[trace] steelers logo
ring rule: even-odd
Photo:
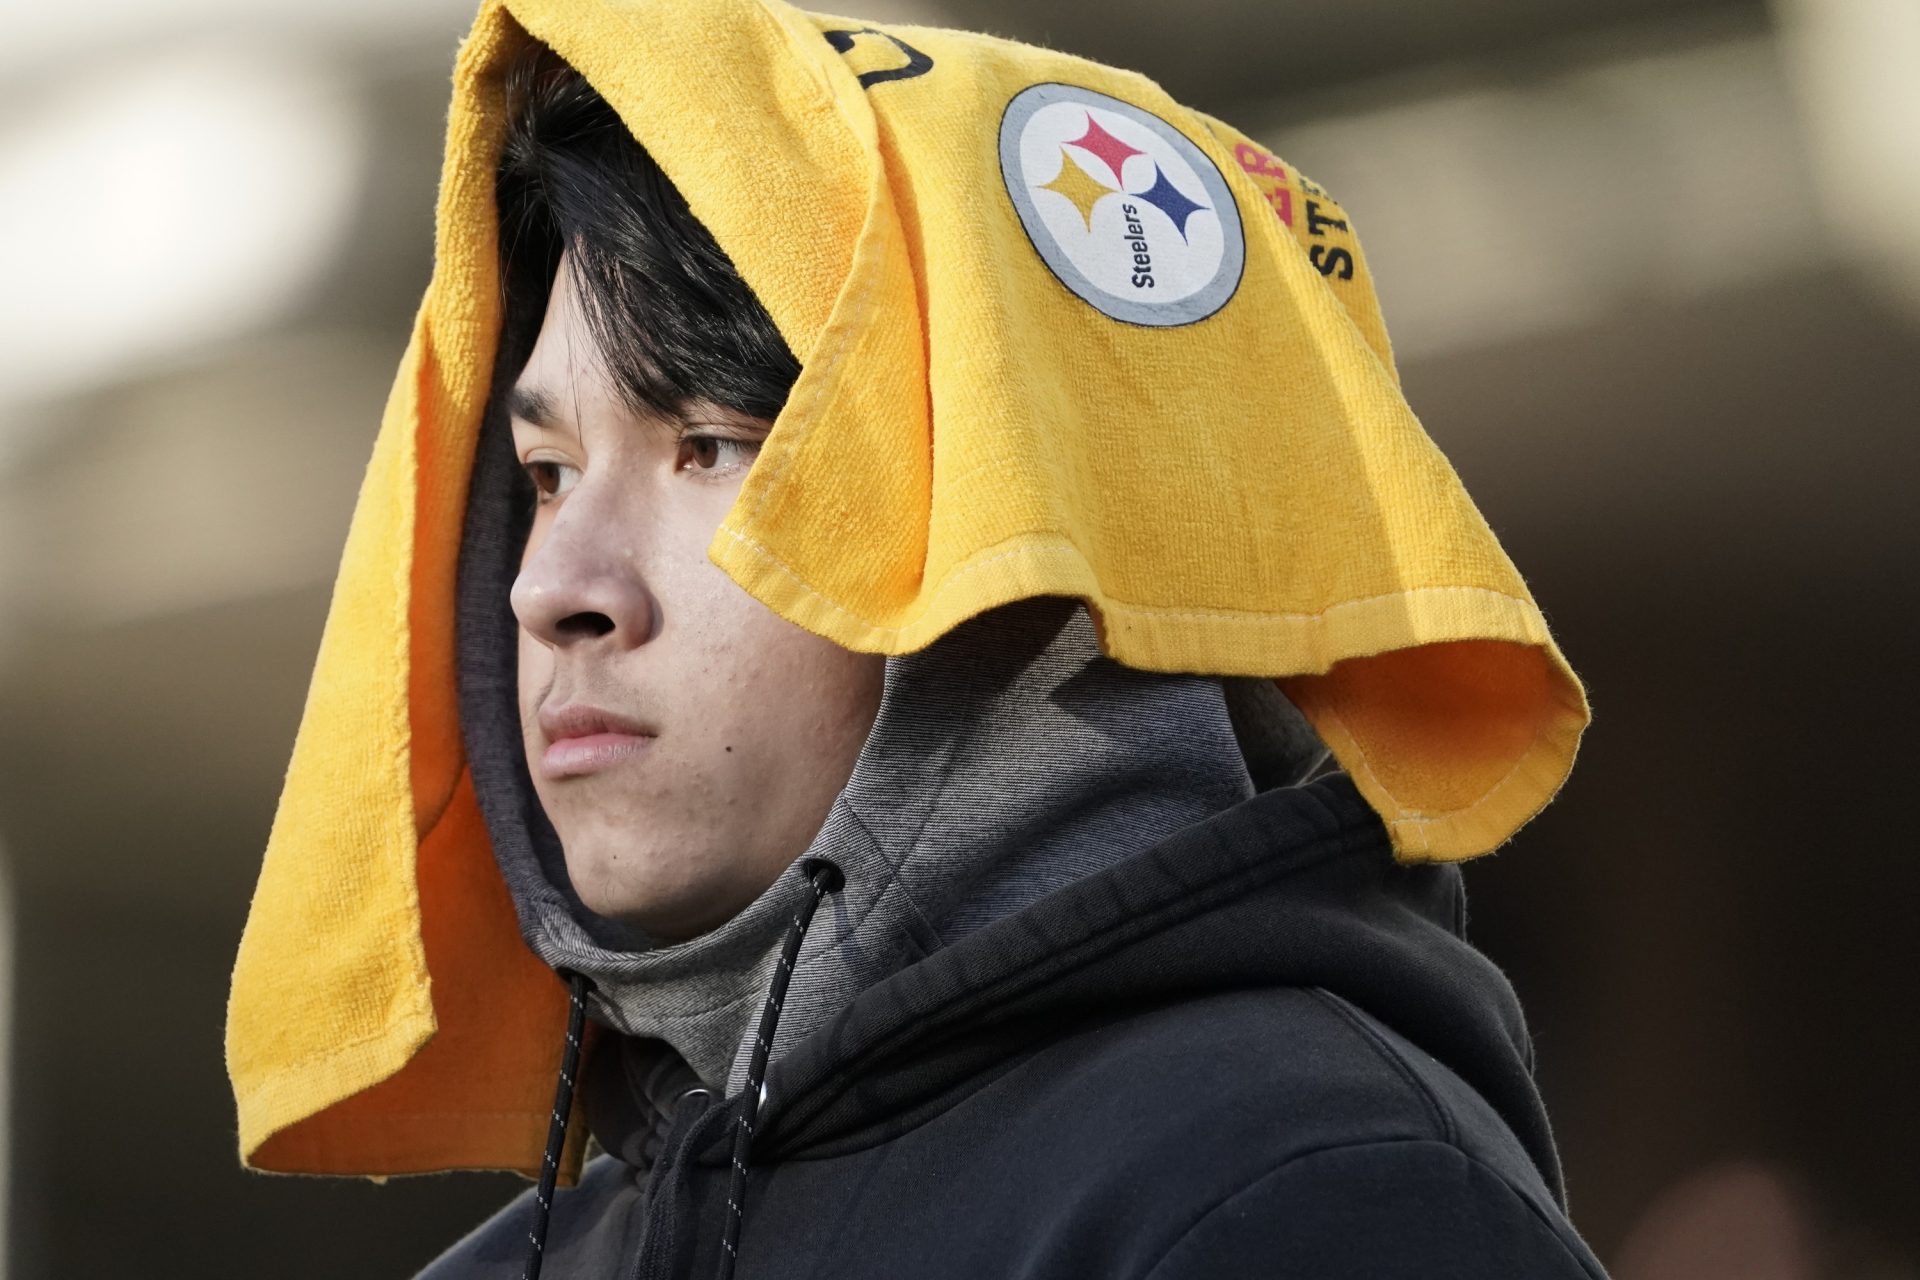
[[[1196,322],[1218,311],[1236,291],[1244,266],[1245,246],[1237,206],[1220,171],[1196,144],[1166,121],[1130,103],[1077,86],[1046,82],[1023,89],[1005,108],[998,147],[1003,180],[1026,233],[1044,263],[1068,289],[1111,318],[1145,326],[1176,326]]]

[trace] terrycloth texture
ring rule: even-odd
[[[825,857],[843,870],[845,883],[811,932],[789,989],[773,1055],[837,1013],[859,991],[950,942],[1250,796],[1254,791],[1218,679],[1137,671],[1101,655],[1091,619],[1077,601],[1045,596],[1013,602],[966,621],[922,651],[888,658],[879,711],[845,786],[803,858]],[[492,842],[529,947],[550,966],[584,974],[595,983],[595,1019],[625,1034],[665,1039],[709,1086],[736,1093],[745,1081],[747,1034],[757,1021],[781,940],[805,886],[798,862],[734,919],[697,939],[655,949],[585,909],[570,889],[559,844],[531,786],[516,707],[516,627],[507,596],[518,561],[510,482],[514,459],[505,422],[488,421],[470,490],[460,581],[460,692],[470,766]],[[1290,771],[1296,776],[1318,756],[1317,745],[1285,739],[1297,754]]]
[[[708,554],[776,613],[855,649],[908,654],[990,606],[1036,594],[1085,599],[1109,658],[1145,670],[1279,678],[1383,820],[1403,860],[1456,859],[1493,849],[1550,798],[1570,766],[1587,708],[1523,583],[1402,398],[1363,256],[1344,210],[1285,163],[1139,77],[1050,51],[972,35],[810,16],[775,0],[488,0],[458,61],[436,232],[436,263],[356,509],[302,725],[234,974],[227,1043],[244,1159],[265,1168],[368,1173],[536,1163],[563,1018],[560,985],[517,938],[509,897],[492,865],[460,745],[454,670],[454,581],[464,496],[500,321],[492,185],[501,138],[500,71],[526,31],[550,43],[611,101],[763,300],[805,370]]]

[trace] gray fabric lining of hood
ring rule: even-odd
[[[743,1086],[752,1027],[794,905],[807,889],[798,866],[804,857],[829,858],[847,877],[807,936],[779,1025],[775,1056],[819,1027],[863,989],[932,951],[1267,787],[1300,781],[1325,762],[1325,749],[1271,681],[1153,673],[1127,668],[1100,654],[1094,622],[1079,601],[1047,596],[1013,602],[968,620],[916,653],[887,658],[880,709],[852,771],[809,847],[763,894],[726,924],[699,938],[660,947],[583,907],[568,882],[559,843],[538,802],[525,761],[516,701],[516,626],[507,601],[526,525],[514,501],[515,460],[505,423],[491,413],[483,429],[469,490],[458,590],[458,645],[463,737],[483,815],[527,945],[548,965],[590,978],[594,1019],[626,1035],[663,1039],[710,1085]]]

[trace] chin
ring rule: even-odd
[[[653,851],[625,848],[620,855],[604,854],[590,848],[577,853],[563,838],[568,874],[583,906],[596,914],[642,931],[650,938],[662,942],[683,941],[715,929],[745,906],[749,900],[735,901],[729,885],[690,873],[691,868],[670,869]]]

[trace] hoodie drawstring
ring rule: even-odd
[[[542,1269],[544,1246],[557,1179],[559,1161],[564,1149],[580,1060],[589,980],[582,974],[570,973],[565,975],[569,984],[570,1006],[565,1045],[550,1123],[548,1140],[535,1196],[535,1217],[529,1233],[529,1247],[521,1280],[538,1280]]]
[[[719,1280],[732,1280],[746,1194],[747,1166],[758,1112],[763,1099],[765,1074],[782,1007],[803,938],[822,899],[844,886],[844,875],[835,864],[822,859],[810,859],[802,865],[812,891],[799,906],[784,940],[778,966],[770,983],[748,1069],[742,1107],[734,1139],[725,1226],[717,1275]]]
[[[719,1280],[732,1280],[746,1190],[746,1171],[771,1048],[798,953],[807,930],[823,897],[842,888],[845,878],[837,866],[823,859],[809,859],[802,865],[812,892],[801,902],[784,939],[778,966],[770,983],[752,1054],[734,1143],[726,1223],[719,1269]],[[522,1280],[539,1280],[560,1158],[564,1150],[581,1053],[589,981],[584,975],[569,972],[570,1008],[565,1047],[549,1129],[548,1142],[535,1195],[534,1220],[530,1228]]]

